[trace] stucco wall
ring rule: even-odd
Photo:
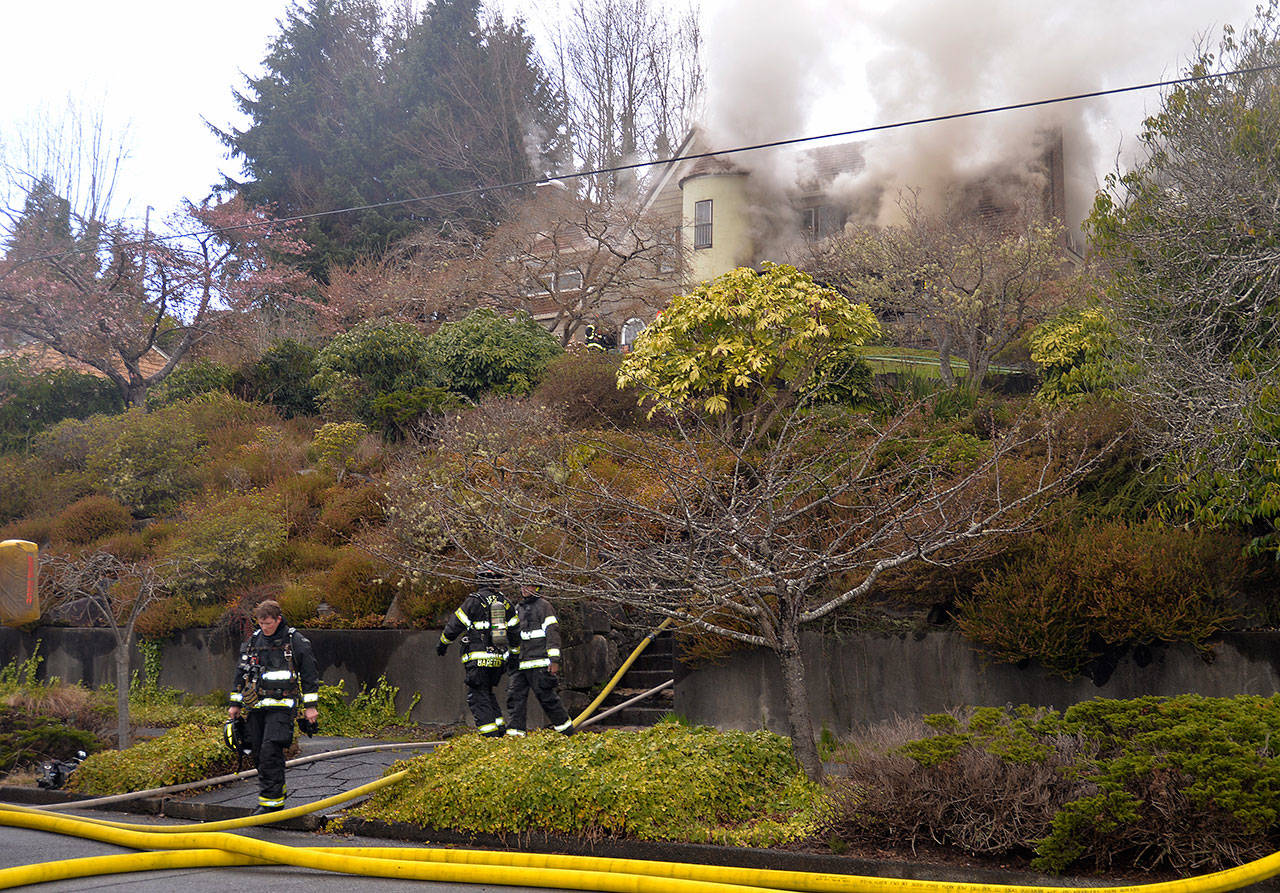
[[[688,278],[690,286],[711,279],[731,269],[753,263],[754,246],[751,230],[750,205],[746,192],[747,175],[740,173],[717,173],[691,177],[683,183],[683,244],[688,253]],[[704,200],[712,200],[712,245],[708,248],[694,248],[694,225],[695,203]]]

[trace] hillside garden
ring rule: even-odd
[[[175,632],[199,626],[240,637],[256,602],[274,597],[295,627],[435,629],[468,590],[482,561],[512,580],[545,586],[568,621],[589,603],[640,629],[670,619],[693,666],[743,646],[771,651],[782,671],[788,736],[718,732],[669,721],[647,731],[491,743],[466,734],[409,766],[417,783],[379,792],[358,815],[480,831],[627,837],[896,853],[930,847],[1049,870],[1201,870],[1248,860],[1280,845],[1272,739],[1280,719],[1276,698],[1095,700],[1058,712],[1025,708],[960,710],[840,737],[812,726],[799,635],[805,629],[899,632],[947,626],[995,660],[1103,682],[1121,655],[1187,642],[1209,656],[1223,630],[1275,627],[1278,589],[1277,274],[1276,3],[1193,64],[1193,73],[1249,69],[1247,78],[1192,81],[1171,91],[1143,134],[1144,161],[1107,182],[1088,221],[1092,262],[1070,269],[1051,222],[1018,218],[1022,230],[998,232],[908,208],[903,226],[846,230],[808,271],[779,263],[734,270],[669,299],[626,355],[570,344],[524,313],[503,314],[473,262],[509,207],[480,194],[465,224],[428,233],[410,216],[310,227],[310,243],[240,197],[184,211],[208,228],[165,250],[73,213],[46,182],[32,185],[0,260],[0,326],[15,343],[51,346],[101,374],[0,361],[0,536],[41,545],[43,624],[109,626],[121,656],[136,641],[152,659]],[[223,757],[212,737],[222,707],[162,690],[118,660],[115,687],[97,691],[41,677],[38,657],[0,669],[0,769],[92,750],[75,783],[85,793],[213,773]],[[327,689],[326,714],[367,735],[405,725],[386,686],[359,694]],[[284,109],[307,99],[291,92],[294,45],[282,39],[257,90]],[[452,812],[439,778],[475,771],[474,787],[493,786],[491,816]],[[484,54],[453,60],[478,77],[501,50],[527,60],[521,31],[494,25]],[[245,131],[223,139],[257,169],[259,193],[286,185]],[[912,319],[937,344],[934,351],[904,350],[888,320]],[[127,749],[138,725],[173,729]],[[419,62],[418,31],[393,69]],[[262,126],[276,111],[240,97]],[[299,11],[285,26],[305,34],[311,12]],[[574,310],[604,318],[603,303]]]

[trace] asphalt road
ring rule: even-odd
[[[206,868],[141,872],[58,881],[26,888],[41,893],[56,891],[119,891],[155,893],[205,893],[232,890],[313,893],[328,891],[350,893],[354,889],[376,891],[416,891],[420,893],[441,893],[445,891],[468,891],[472,893],[514,893],[528,888],[488,885],[434,883],[351,876],[286,866],[259,867]],[[95,841],[9,827],[0,827],[0,868],[59,860],[130,852],[134,851]],[[358,839],[258,827],[244,830],[247,836],[293,846],[414,846],[385,840]],[[140,824],[160,824],[168,819],[94,810],[90,814],[96,818]]]

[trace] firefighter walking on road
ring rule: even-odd
[[[474,718],[478,733],[488,737],[501,737],[506,725],[494,690],[504,671],[510,641],[514,639],[518,622],[515,609],[499,590],[501,575],[491,570],[482,570],[477,575],[479,588],[465,599],[445,626],[436,650],[438,655],[443,656],[451,643],[461,635],[461,658],[465,674],[466,700]]]
[[[245,739],[259,772],[259,814],[282,810],[285,800],[285,751],[293,741],[294,717],[300,701],[308,728],[313,729],[318,718],[319,673],[309,641],[294,629],[285,625],[281,609],[276,601],[268,599],[257,605],[253,613],[259,627],[243,645],[230,698],[229,715],[233,721],[245,713]]]
[[[523,583],[520,588],[521,598],[515,607],[519,623],[518,637],[512,646],[509,662],[511,677],[508,687],[507,710],[510,724],[506,734],[517,737],[525,735],[528,693],[532,689],[543,711],[557,732],[572,734],[574,726],[558,694],[558,677],[561,643],[558,621],[551,603],[540,595],[537,586]]]

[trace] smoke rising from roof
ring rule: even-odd
[[[708,143],[713,147],[732,146],[1105,89],[1177,76],[1200,38],[1215,42],[1223,24],[1242,25],[1252,11],[1252,0],[1130,0],[1079,0],[1071,4],[1010,0],[924,0],[828,2],[821,0],[709,0],[706,12]],[[1133,152],[1143,117],[1159,107],[1155,90],[1119,97],[1060,104],[896,130],[871,136],[865,142],[865,169],[840,181],[850,206],[877,207],[882,222],[890,218],[896,197],[902,189],[920,189],[922,200],[937,203],[949,187],[998,171],[1025,170],[1031,186],[1047,133],[1062,132],[1066,163],[1068,224],[1078,225],[1104,175]],[[782,190],[796,180],[798,153],[764,149],[734,156],[736,162]]]

